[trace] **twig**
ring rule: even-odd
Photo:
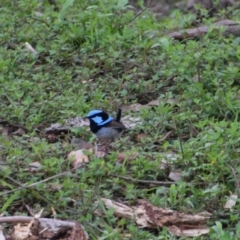
[[[27,223],[31,222],[34,218],[35,217],[19,216],[12,216],[8,217],[0,217],[0,223]],[[76,225],[75,222],[71,222],[67,221],[58,220],[46,218],[39,218],[39,221],[46,221],[48,222],[53,221],[59,224],[60,225],[71,227],[73,228]]]
[[[175,182],[169,182],[159,181],[143,180],[136,179],[128,177],[120,176],[119,175],[111,174],[112,176],[116,177],[129,181],[139,183],[149,184],[160,185],[170,186],[171,184],[175,184]]]
[[[51,27],[49,23],[48,25],[48,22],[44,20],[37,18],[33,17],[29,17],[32,19],[36,21],[38,21],[47,25],[48,29],[49,28]]]
[[[148,9],[157,5],[158,4],[154,4],[146,7],[134,16],[129,22],[129,23],[133,22],[136,18],[143,14],[143,12],[144,12]]]
[[[42,183],[46,182],[59,177],[63,176],[76,170],[78,168],[73,168],[73,169],[66,171],[62,173],[58,174],[55,175],[46,179],[42,180],[38,182],[27,185],[22,186],[17,188],[13,190],[8,191],[1,193],[0,192],[0,196],[4,196],[2,195],[13,193],[13,192],[28,188],[30,188]]]
[[[159,142],[161,142],[165,140],[173,131],[171,131],[167,132],[160,140],[159,138]]]

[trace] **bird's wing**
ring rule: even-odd
[[[125,130],[126,128],[123,124],[118,122],[114,120],[110,122],[107,126],[108,127],[115,128],[113,129]]]

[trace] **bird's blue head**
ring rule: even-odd
[[[113,119],[114,121],[114,118],[109,116],[107,113],[101,110],[93,110],[88,113],[87,117],[90,121],[90,122],[92,121],[99,126],[105,125],[106,124],[112,121]]]

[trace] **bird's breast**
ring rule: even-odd
[[[100,128],[96,134],[98,138],[108,138],[113,139],[119,136],[121,132],[117,129],[105,127],[102,127],[101,130]]]

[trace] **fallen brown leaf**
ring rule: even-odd
[[[122,110],[125,111],[140,111],[142,107],[143,109],[144,105],[137,103],[133,103],[133,104],[125,106],[122,107]]]
[[[40,170],[42,166],[40,162],[37,161],[35,162],[30,163],[28,168],[24,170],[26,170],[30,172],[36,172]]]
[[[160,169],[165,169],[167,167],[171,166],[172,163],[177,160],[178,156],[177,154],[173,153],[166,153],[168,154],[164,154],[164,158],[162,160],[160,165]]]
[[[166,100],[164,99],[158,99],[151,101],[147,104],[144,106],[157,106],[161,103],[164,104],[169,103],[167,104],[172,104],[172,105],[177,103],[177,100],[173,98],[170,98]]]
[[[160,101],[158,100],[160,99],[155,99],[157,100],[153,100],[146,104],[148,106],[158,106]]]
[[[70,160],[73,162],[71,163],[74,168],[76,168],[81,167],[84,163],[88,163],[89,161],[89,157],[82,151],[84,150],[76,150],[78,151],[73,151],[68,154],[68,160]]]
[[[141,141],[141,140],[149,137],[149,135],[145,133],[141,133],[137,135],[136,138],[137,141]]]
[[[93,145],[80,138],[73,137],[71,141],[71,145],[74,146],[75,149],[78,150],[85,149],[89,149],[93,148]]]
[[[169,176],[169,179],[173,180],[175,182],[180,181],[182,177],[182,172],[179,170],[174,170],[176,171],[172,171],[170,172],[168,178]]]
[[[97,151],[96,153],[96,157],[99,158],[104,158],[107,154],[107,152],[103,151]]]
[[[27,133],[27,128],[21,124],[11,123],[7,121],[1,121],[0,124],[0,132],[1,134],[9,136],[10,135],[16,135],[21,136]]]
[[[117,162],[120,163],[121,163],[125,160],[134,160],[138,157],[139,153],[135,152],[125,152],[123,153],[119,153],[117,158]]]
[[[30,237],[31,233],[30,228],[32,224],[32,223],[28,224],[18,224],[14,226],[14,230],[12,234],[12,238],[18,240],[26,240]],[[32,238],[35,239],[37,238]]]
[[[236,204],[238,197],[236,194],[231,194],[228,198],[226,203],[224,207],[226,209],[232,210],[232,209]]]
[[[134,128],[138,125],[141,125],[142,123],[142,121],[140,117],[133,117],[129,115],[126,116],[125,115],[122,119],[122,122],[125,126],[127,129]]]

